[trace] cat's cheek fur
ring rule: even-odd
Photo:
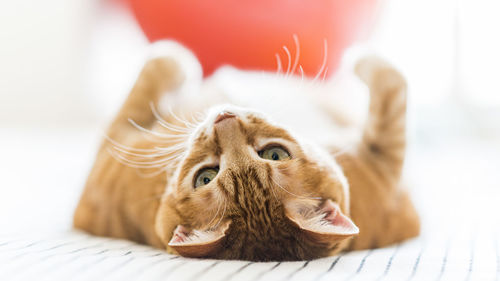
[[[162,200],[157,213],[155,223],[155,228],[156,232],[163,244],[166,248],[167,252],[177,254],[175,250],[167,246],[169,242],[176,227],[181,223],[181,219],[175,208],[176,203],[173,192],[165,196]]]
[[[310,158],[310,161],[318,166],[318,170],[322,170],[326,171],[326,175],[330,178],[330,182],[334,183],[335,186],[317,187],[321,193],[324,199],[336,199],[342,210],[346,215],[350,215],[350,202],[349,185],[340,165],[333,159],[327,151],[316,145],[313,145],[309,143],[303,143],[303,147],[306,155]]]

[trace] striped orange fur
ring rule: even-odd
[[[342,251],[384,246],[419,235],[419,219],[408,195],[401,187],[401,174],[405,150],[406,85],[401,75],[385,62],[375,58],[366,58],[357,63],[356,72],[369,88],[371,95],[368,120],[352,149],[338,153],[340,148],[334,143],[325,146],[303,141],[302,137],[277,124],[260,112],[233,104],[218,93],[201,97],[195,102],[177,97],[170,99],[171,111],[158,112],[156,107],[166,95],[180,95],[175,91],[186,82],[185,75],[173,57],[158,57],[147,62],[128,98],[110,127],[98,153],[74,216],[74,226],[93,234],[124,238],[166,249],[170,252],[187,256],[264,261],[275,260],[305,260],[332,255]],[[212,169],[215,178],[204,178],[202,186],[196,186],[197,178],[204,169]],[[211,108],[201,119],[196,116],[207,108]],[[189,113],[189,117],[179,115],[181,111]],[[263,154],[272,151],[272,159]],[[223,118],[217,118],[221,114],[229,114]]]

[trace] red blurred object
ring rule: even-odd
[[[244,69],[277,71],[276,53],[280,57],[284,71],[294,64],[296,51],[295,34],[300,46],[299,64],[307,76],[315,76],[321,69],[324,57],[324,40],[327,42],[327,58],[324,68],[328,67],[328,73],[333,73],[338,65],[343,51],[356,37],[361,29],[371,22],[376,0],[320,0],[314,1],[292,0],[229,0],[205,1],[158,0],[127,0],[141,27],[151,42],[161,39],[173,39],[188,47],[195,53],[202,64],[205,76],[210,74],[221,65],[228,64]],[[297,65],[294,73],[300,73],[300,69]],[[286,51],[284,45],[290,53],[290,61]]]

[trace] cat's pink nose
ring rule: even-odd
[[[233,118],[237,116],[233,113],[226,111],[221,111],[217,116],[214,122],[214,124],[216,124],[224,120],[229,118]]]

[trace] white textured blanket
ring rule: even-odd
[[[429,143],[419,142],[411,146],[406,169],[409,183],[417,205],[422,215],[423,234],[417,239],[387,248],[347,253],[337,256],[307,262],[259,263],[240,261],[195,260],[169,255],[162,251],[127,241],[91,236],[71,229],[71,216],[91,163],[99,137],[98,132],[77,130],[55,131],[17,131],[2,129],[0,133],[1,174],[0,181],[0,280],[258,280],[499,280],[500,272],[500,188],[499,169],[500,149],[497,144],[487,142],[455,143]]]

